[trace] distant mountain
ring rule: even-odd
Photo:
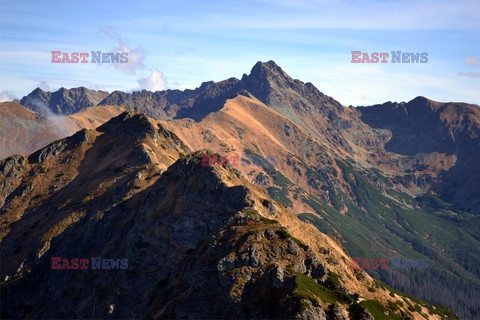
[[[20,104],[32,110],[45,116],[60,115],[69,115],[77,112],[89,107],[97,105],[101,101],[108,95],[108,92],[99,90],[92,90],[82,87],[69,89],[61,88],[55,92],[47,92],[39,88],[37,88],[29,94],[20,100]]]
[[[425,154],[439,153],[454,157],[454,164],[448,171],[444,170],[440,173],[442,179],[430,188],[439,193],[443,199],[460,205],[466,210],[480,215],[480,168],[478,164],[480,159],[480,106],[463,103],[442,103],[430,100],[423,97],[418,97],[407,103],[389,103],[369,107],[359,108],[362,120],[372,127],[387,130],[391,133],[391,139],[384,145],[387,151],[403,155],[421,157]],[[444,161],[440,157],[439,161]]]
[[[161,119],[165,119],[182,118],[187,117],[198,120],[206,116],[209,113],[221,109],[226,99],[235,97],[237,90],[238,80],[234,78],[216,83],[212,81],[203,83],[202,85],[194,90],[170,90],[151,92],[144,90],[131,93],[126,93],[119,91],[115,91],[98,104],[101,105],[122,105],[132,110],[139,111],[149,116]]]
[[[453,315],[443,308],[433,306],[389,288],[373,279],[361,270],[352,269],[350,258],[338,243],[309,224],[299,220],[291,212],[269,198],[265,192],[247,182],[235,168],[201,166],[203,152],[192,153],[177,136],[154,121],[140,114],[124,113],[94,130],[82,130],[70,137],[56,142],[26,157],[15,156],[0,162],[0,180],[4,204],[1,210],[1,253],[2,318],[211,318],[372,319],[389,315],[393,320],[405,315],[414,319],[430,312],[432,318]],[[91,256],[106,259],[127,259],[125,269],[93,270]],[[67,259],[88,258],[88,269],[76,269],[73,263],[63,270],[52,269],[54,257]],[[72,289],[88,291],[88,295],[80,294]]]

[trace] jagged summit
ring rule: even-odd
[[[290,108],[304,108],[308,103],[320,107],[331,104],[337,107],[341,105],[332,98],[326,96],[311,84],[293,79],[277,65],[273,60],[265,62],[258,61],[253,67],[249,75],[244,74],[241,80],[231,78],[217,82],[211,81],[203,82],[197,89],[175,90],[168,90],[152,92],[144,90],[127,93],[119,91],[115,91],[110,94],[104,91],[91,90],[83,87],[68,89],[62,88],[54,92],[46,92],[38,88],[25,97],[21,99],[20,103],[34,111],[46,115],[58,115],[71,114],[94,105],[113,105],[124,106],[129,109],[139,111],[155,118],[165,119],[191,118],[198,121],[210,113],[222,108],[226,100],[248,91],[258,99],[276,110],[291,114]],[[289,100],[290,107],[285,110],[281,110],[284,106],[281,100]],[[304,101],[296,102],[299,98]]]
[[[291,78],[272,60],[268,60],[270,61],[264,62],[259,61],[255,64],[251,70],[250,77],[255,77],[259,78],[267,76],[282,76],[286,78]]]
[[[31,93],[32,94],[38,94],[45,93],[46,91],[39,87],[35,88]]]
[[[249,75],[244,74],[241,80],[241,84],[244,89],[251,91],[262,100],[267,99],[270,92],[277,87],[280,88],[294,88],[296,83],[290,76],[286,73],[272,60],[265,62],[258,61],[253,67]]]
[[[34,111],[46,116],[55,115],[69,115],[75,113],[88,107],[95,106],[107,96],[108,96],[108,92],[100,90],[93,90],[83,87],[67,89],[63,87],[54,92],[45,91],[40,88],[37,88],[29,94],[20,100],[20,104]]]

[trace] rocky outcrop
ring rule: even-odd
[[[331,304],[333,305],[330,305],[327,313],[327,319],[330,320],[348,320],[348,319],[343,310],[341,307],[335,304]]]
[[[25,171],[25,167],[27,163],[27,159],[22,156],[17,155],[5,159],[0,161],[0,212],[5,203],[6,198],[11,195],[13,191],[20,187],[19,192],[20,196],[24,195],[31,191],[31,185],[21,186],[20,183]]]
[[[157,137],[157,130],[148,119],[145,115],[140,114],[131,112],[125,112],[114,118],[98,128],[99,131],[103,132],[107,132],[114,135],[121,137],[129,141],[136,142],[140,141],[149,137],[156,141]]]
[[[89,131],[85,129],[82,129],[72,136],[58,141],[54,142],[29,156],[28,161],[33,164],[42,162],[46,160],[54,157],[65,151],[71,150],[80,146],[84,145],[88,142],[89,136]]]

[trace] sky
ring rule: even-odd
[[[0,0],[0,101],[23,97],[37,87],[50,91],[81,86],[95,89],[128,91],[196,88],[206,81],[218,81],[247,74],[256,62],[273,60],[293,78],[312,83],[322,92],[333,97],[344,105],[362,106],[392,101],[408,101],[419,95],[438,101],[454,101],[480,104],[480,1],[429,1],[377,1],[297,0],[159,1],[24,1]],[[72,52],[128,52],[128,63],[52,63],[51,51]],[[390,63],[358,63],[352,63],[352,50],[364,53],[400,51],[404,53],[428,53],[428,63]]]

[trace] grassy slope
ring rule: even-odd
[[[358,202],[354,204],[344,193],[333,195],[340,205],[346,205],[349,211],[344,215],[321,200],[311,196],[304,197],[303,201],[307,203],[316,211],[317,215],[309,213],[301,214],[299,218],[311,222],[321,231],[330,234],[334,234],[343,240],[344,244],[351,255],[369,259],[376,258],[389,258],[397,256],[413,259],[428,259],[428,270],[369,270],[372,275],[379,277],[391,285],[414,295],[422,296],[433,303],[448,304],[456,312],[473,315],[480,311],[476,306],[453,303],[458,294],[478,293],[480,289],[480,254],[480,243],[477,231],[480,224],[480,218],[460,211],[431,197],[424,198],[417,202],[407,195],[391,190],[385,195],[372,185],[347,162],[337,161],[344,177],[351,186]],[[446,285],[451,288],[451,292],[441,289]]]

